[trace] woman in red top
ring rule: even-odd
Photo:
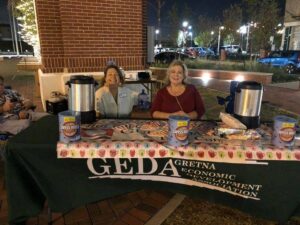
[[[192,85],[185,84],[184,80],[187,76],[187,70],[186,65],[179,61],[173,61],[170,65],[167,71],[167,83],[165,87],[159,90],[154,101],[152,105],[151,112],[153,118],[167,119],[171,115],[183,115],[188,116],[192,119],[201,119],[205,111],[203,102],[201,97],[199,93],[196,88]]]

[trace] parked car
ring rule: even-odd
[[[225,50],[227,54],[235,54],[240,52],[241,54],[242,52],[242,50],[240,46],[238,45],[226,45],[224,46],[220,46],[222,47],[220,48]]]
[[[194,59],[198,57],[199,55],[198,51],[194,48],[192,47],[184,49],[184,52],[182,52],[188,55],[189,55],[190,58],[194,58]]]
[[[300,51],[292,50],[288,50],[290,51],[274,51],[270,53],[268,57],[263,58],[259,59],[258,60],[259,63],[271,65],[271,66],[284,68],[287,73],[290,74],[294,73],[295,72],[300,69]]]
[[[184,53],[179,52],[167,51],[169,52],[163,52],[156,54],[154,58],[156,63],[166,63],[166,64],[170,63],[174,60],[177,59],[184,60],[190,58],[190,56]]]
[[[200,57],[208,57],[213,56],[215,55],[214,51],[209,48],[203,47],[196,47],[193,49],[197,50],[199,58]]]
[[[207,52],[206,48],[202,47],[196,47],[195,49],[198,51],[199,55],[199,57],[205,57]]]

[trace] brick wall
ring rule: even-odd
[[[42,62],[44,67],[44,72],[62,72],[66,67],[69,72],[103,71],[108,61],[113,59],[120,66],[127,70],[132,70],[143,69],[146,64],[147,47],[146,0],[45,0],[36,0],[36,7],[39,32],[41,47]]]

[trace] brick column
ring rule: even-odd
[[[99,71],[103,70],[109,60],[114,60],[120,66],[127,70],[131,70],[143,69],[146,65],[147,46],[146,23],[146,8],[147,4],[146,0],[121,0],[117,1],[113,0],[84,1],[80,0],[36,0],[36,6],[40,40],[42,61],[44,68],[44,72],[62,72],[67,69],[70,72],[76,72]]]

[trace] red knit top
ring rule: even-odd
[[[205,111],[204,105],[201,97],[199,93],[196,88],[192,85],[187,85],[185,90],[181,95],[177,96],[177,98],[182,108],[185,113],[189,113],[193,111],[196,111],[198,115],[198,119],[200,119],[204,113]],[[181,109],[175,97],[176,96],[173,96],[168,92],[167,87],[165,87],[158,91],[154,101],[153,101],[151,109],[151,116],[155,111],[159,111],[169,113],[173,113],[181,110]]]

